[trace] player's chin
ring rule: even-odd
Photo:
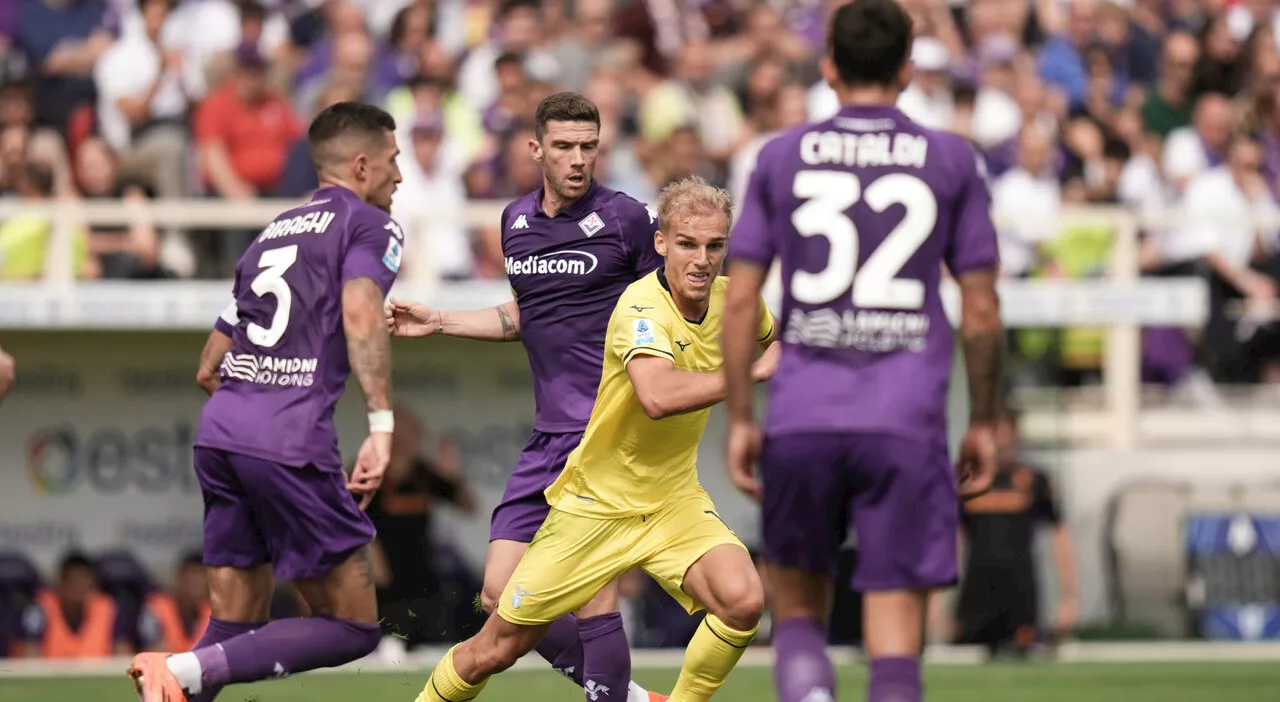
[[[566,177],[562,183],[565,196],[575,197],[585,193],[590,183],[590,178],[585,174],[573,175]]]

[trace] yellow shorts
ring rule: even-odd
[[[586,606],[598,592],[628,570],[640,566],[691,614],[703,608],[681,590],[686,571],[702,556],[719,545],[745,546],[719,517],[709,497],[702,493],[671,501],[655,514],[611,519],[583,517],[552,508],[515,571],[498,604],[498,614],[509,622],[522,625],[546,624]]]

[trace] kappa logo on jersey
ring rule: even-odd
[[[653,328],[653,322],[648,319],[638,319],[634,321],[635,343],[638,345],[655,343],[655,338]]]
[[[511,227],[512,230],[523,229],[527,229],[528,225],[526,215],[521,214],[523,215],[519,215]]]
[[[403,248],[399,241],[393,238],[389,240],[387,249],[383,256],[382,261],[386,267],[394,273],[398,273],[400,268],[403,252]]]
[[[512,609],[519,609],[522,605],[524,598],[533,594],[533,593],[522,588],[519,584],[514,584],[514,593],[511,602]]]
[[[596,212],[595,211],[579,222],[579,227],[583,230],[588,238],[599,232],[605,225],[603,221]]]
[[[599,263],[595,255],[583,250],[566,250],[547,254],[530,256],[519,259],[511,257],[504,258],[507,276],[526,275],[542,275],[553,274],[586,275],[592,273]]]
[[[649,217],[649,222],[652,223],[657,219],[657,215],[654,210],[650,206],[646,205],[645,209]]]

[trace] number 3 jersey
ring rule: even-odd
[[[730,256],[768,268],[779,258],[783,293],[780,321],[784,352],[770,384],[766,434],[823,431],[873,432],[931,439],[945,434],[947,390],[955,340],[938,292],[944,263],[953,275],[998,266],[997,246],[984,170],[973,148],[961,137],[916,125],[893,107],[848,106],[831,119],[788,131],[762,148],[730,241]]]
[[[367,204],[346,188],[328,187],[317,190],[310,201],[281,215],[262,231],[242,256],[236,268],[232,302],[214,326],[232,338],[232,348],[221,365],[221,384],[204,407],[194,445],[239,453],[292,466],[312,465],[323,470],[341,470],[341,460],[333,418],[334,408],[343,391],[350,371],[343,321],[342,293],[346,282],[365,277],[377,284],[385,298],[397,276],[403,252],[403,234],[387,213]]]

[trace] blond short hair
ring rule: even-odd
[[[682,220],[692,216],[719,213],[725,217],[726,229],[732,221],[732,199],[728,192],[709,183],[699,176],[690,176],[674,181],[663,188],[660,194],[658,212],[659,228],[664,232],[670,232],[672,226],[676,220]]]

